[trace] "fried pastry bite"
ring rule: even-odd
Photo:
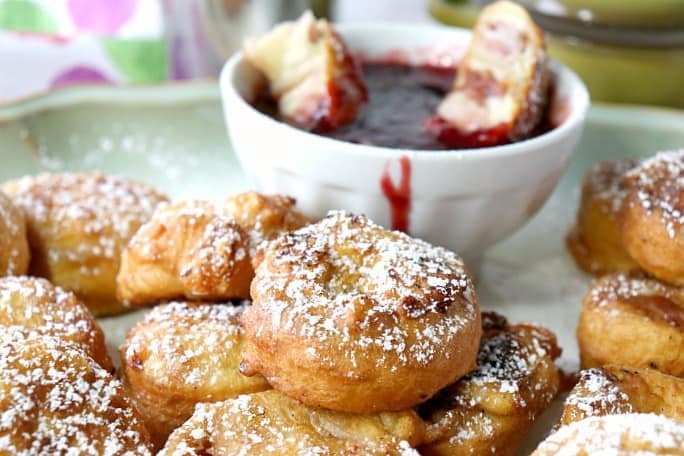
[[[636,456],[654,456],[658,455],[679,456],[684,455],[684,424],[653,414],[623,414],[598,417],[591,417],[562,427],[539,445],[531,456],[588,456],[595,455]]]
[[[166,197],[146,185],[116,177],[93,173],[66,173],[62,174],[40,174],[5,183],[2,188],[27,214],[29,243],[31,251],[30,274],[36,276],[45,277],[55,284],[75,293],[89,308],[97,316],[120,313],[128,309],[116,300],[116,276],[119,268],[121,252],[138,228],[150,218],[156,206],[161,202],[166,201]]]
[[[0,335],[0,454],[17,455],[152,455],[149,436],[139,416],[119,382],[74,345],[53,337],[7,328]]]
[[[8,197],[0,190],[0,276],[11,275],[23,275],[28,271],[30,255],[26,230],[26,221],[23,211],[16,207]]]
[[[475,455],[496,454],[502,456],[515,454],[535,419],[545,410],[556,396],[560,386],[560,375],[554,361],[561,353],[554,334],[545,328],[524,324],[510,325],[503,316],[493,313],[483,313],[483,335],[478,356],[478,368],[454,384],[444,389],[428,402],[419,406],[418,411],[428,424],[425,443],[418,448],[422,455]]]
[[[283,195],[266,195],[251,191],[237,194],[220,202],[222,211],[226,214],[234,217],[250,238],[249,249],[249,255],[254,259],[257,248],[263,241],[274,239],[284,233],[296,230],[310,223],[310,219],[296,209],[296,199]]]
[[[684,286],[684,149],[679,151],[659,153],[643,162],[626,176],[627,193],[623,205],[622,241],[627,251],[644,270],[661,280],[679,286]]]
[[[130,330],[120,350],[123,380],[140,412],[156,446],[161,447],[171,432],[178,427],[191,416],[196,404],[200,402],[216,402],[243,394],[266,390],[271,388],[262,376],[245,377],[239,371],[243,338],[238,319],[248,305],[183,303],[175,302],[156,307]]]
[[[566,237],[566,244],[577,265],[586,272],[598,276],[614,272],[636,272],[640,270],[639,266],[627,252],[622,242],[621,229],[621,209],[626,190],[624,178],[626,173],[639,164],[634,158],[596,163],[587,173],[583,181],[580,204],[577,215],[577,222]]]
[[[371,415],[361,415],[310,408],[275,390],[271,390],[210,404],[199,404],[191,418],[172,434],[159,456],[224,455],[351,455],[382,455],[411,456],[419,454],[411,447],[421,441],[423,433],[423,425],[420,419],[413,411],[387,412]]]
[[[294,208],[295,200],[281,195],[264,195],[254,192],[246,192],[215,202],[199,200],[191,200],[160,206],[155,212],[151,220],[140,228],[122,254],[120,271],[117,277],[117,291],[120,299],[134,306],[148,305],[160,300],[179,299],[210,301],[220,301],[250,298],[249,289],[254,273],[251,261],[257,246],[262,241],[276,237],[284,232],[296,229],[307,223],[308,219]]]
[[[242,315],[241,324],[245,331],[242,372],[248,375],[263,374],[273,387],[309,406],[358,413],[404,410],[421,403],[475,368],[481,330],[480,312],[471,276],[458,255],[398,232],[388,231],[361,216],[332,211],[325,219],[263,245],[257,254],[257,268],[251,291],[254,304]]]
[[[163,206],[156,210],[151,220],[140,228],[122,254],[121,266],[117,279],[117,291],[119,299],[133,306],[146,305],[165,299],[185,298],[193,300],[224,300],[245,298],[249,296],[249,287],[253,272],[247,248],[250,239],[233,218],[217,214],[212,203],[204,201],[187,201]]]
[[[481,10],[471,42],[460,64],[453,89],[438,107],[438,115],[427,127],[434,130],[441,142],[459,147],[467,146],[472,147],[489,146],[527,138],[541,122],[547,102],[549,75],[543,33],[535,24],[523,7],[508,1],[499,1]]]
[[[26,277],[0,277],[0,326],[23,328],[30,332],[55,337],[74,344],[88,355],[104,369],[110,373],[113,369],[112,362],[108,354],[102,330],[90,311],[78,299],[74,294],[55,286],[45,279]]]
[[[582,371],[579,380],[566,399],[561,424],[568,424],[592,416],[631,413],[654,413],[684,423],[684,380],[673,376],[664,374],[652,369],[631,369],[611,365]]]
[[[594,282],[585,296],[577,330],[577,337],[582,368],[598,367],[609,363],[633,368],[648,367],[679,377],[684,376],[684,295],[681,289],[666,285],[657,280],[616,274],[604,277]]]
[[[266,77],[270,93],[278,103],[278,115],[284,120],[305,130],[322,132],[329,131],[353,121],[368,98],[367,91],[359,66],[355,61],[343,40],[326,20],[317,20],[310,12],[306,12],[297,22],[285,22],[263,36],[246,42],[243,49],[246,59]]]

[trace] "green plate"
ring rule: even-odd
[[[207,82],[170,86],[126,88],[94,87],[66,89],[10,106],[0,107],[0,181],[35,172],[94,169],[131,177],[154,184],[175,198],[216,196],[246,189],[247,185],[227,138],[216,84]],[[592,163],[609,158],[650,155],[657,151],[684,147],[684,113],[672,110],[597,105],[591,109],[583,139],[568,171],[545,208],[522,230],[487,253],[476,285],[483,308],[498,310],[514,321],[533,321],[549,327],[558,334],[566,362],[575,363],[578,358],[574,334],[582,297],[592,279],[577,269],[565,251],[563,237],[574,220],[582,175]],[[102,320],[112,352],[121,343],[126,332],[138,317],[139,313]],[[542,436],[555,419],[551,418],[540,423],[535,435]],[[538,439],[532,437],[529,447]]]

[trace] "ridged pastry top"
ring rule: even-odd
[[[629,186],[635,190],[638,202],[647,212],[658,211],[670,238],[674,238],[678,229],[684,226],[684,150],[677,151],[661,152],[643,161],[640,166],[633,169],[627,176]]]
[[[427,365],[437,356],[449,356],[440,352],[440,347],[457,337],[461,328],[472,323],[476,318],[478,307],[471,278],[457,254],[412,238],[403,233],[387,231],[362,216],[341,212],[331,212],[325,219],[266,244],[257,254],[258,258],[265,256],[252,285],[252,295],[266,314],[272,316],[272,326],[288,333],[294,333],[309,341],[308,355],[333,366],[337,357],[342,357],[356,366],[356,356],[372,357],[375,365],[387,367],[389,362],[420,366]],[[326,340],[340,341],[334,353],[322,351]]]
[[[543,442],[533,454],[537,456],[550,455],[564,456],[591,455],[684,455],[684,425],[655,414],[620,414],[600,417],[592,417],[562,427]]]
[[[87,236],[98,236],[99,242],[95,245],[84,242],[78,244],[78,248],[67,252],[52,250],[47,253],[52,257],[64,255],[66,260],[81,262],[93,255],[118,260],[122,244],[132,236],[142,222],[146,221],[152,214],[156,206],[167,198],[146,185],[117,177],[97,173],[49,174],[45,173],[26,177],[6,183],[3,187],[16,203],[25,209],[29,219],[37,223],[52,236],[58,238],[62,223],[74,223],[73,228]],[[87,265],[83,264],[82,272],[87,273]]]
[[[127,399],[119,382],[72,345],[52,337],[28,335],[19,331],[5,330],[0,337],[0,450],[15,455],[55,454],[104,455],[150,455],[149,438],[138,416]]]

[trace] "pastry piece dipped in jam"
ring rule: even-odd
[[[532,133],[541,121],[546,105],[549,79],[543,34],[523,8],[509,1],[499,1],[483,10],[474,29],[472,40],[461,62],[453,88],[438,108],[438,116],[428,121],[428,128],[436,134],[443,143],[474,147],[490,146],[524,139]]]
[[[247,42],[244,47],[245,58],[266,76],[271,95],[277,101],[279,117],[291,124],[306,130],[321,132],[329,131],[353,121],[367,98],[367,89],[362,79],[360,69],[341,38],[326,20],[318,20],[308,11],[297,21],[283,23],[265,35]]]

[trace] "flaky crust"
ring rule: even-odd
[[[120,350],[123,380],[140,412],[156,446],[161,447],[171,432],[191,416],[196,404],[200,402],[215,402],[247,393],[262,391],[270,387],[262,376],[246,377],[239,372],[243,336],[237,320],[247,305],[182,303],[176,302],[156,307],[130,330]]]
[[[592,416],[628,413],[654,413],[684,423],[684,379],[664,374],[652,369],[633,369],[610,365],[581,371],[579,380],[566,399],[561,422],[567,424]]]
[[[217,201],[191,200],[160,206],[155,212],[151,220],[140,228],[122,254],[121,268],[117,277],[118,298],[134,306],[148,305],[161,300],[180,299],[211,301],[222,301],[234,299],[248,299],[250,286],[254,271],[251,263],[253,255],[259,243],[300,227],[308,223],[308,219],[294,208],[294,199],[278,195],[264,195],[254,192],[247,192]]]
[[[627,250],[643,269],[663,281],[680,286],[684,286],[684,150],[660,153],[644,161],[626,176],[627,193],[623,206],[622,240]]]
[[[397,232],[387,231],[363,217],[336,211],[320,222],[303,228],[267,244],[257,254],[257,273],[252,285],[253,305],[240,318],[247,338],[243,354],[243,372],[249,375],[260,373],[276,388],[310,406],[359,413],[400,410],[415,406],[475,368],[481,330],[479,307],[471,278],[459,256]]]
[[[233,218],[217,214],[212,203],[204,201],[187,201],[158,207],[151,220],[140,228],[122,254],[121,268],[117,277],[117,292],[120,299],[134,306],[145,305],[165,299],[185,298],[193,300],[220,300],[248,298],[250,283],[253,273],[248,252],[248,237]]]
[[[171,435],[160,456],[185,456],[211,454],[215,456],[232,455],[340,455],[389,455],[414,456],[419,454],[410,447],[420,442],[423,434],[423,423],[413,411],[379,413],[375,415],[361,415],[310,408],[274,390],[264,392],[242,396],[222,402],[209,404],[199,404],[191,418]]]
[[[11,275],[23,275],[28,271],[30,255],[26,230],[26,221],[23,211],[16,207],[12,202],[7,195],[0,191],[0,276]]]
[[[148,186],[116,177],[93,173],[40,174],[5,183],[1,188],[26,212],[28,224],[28,235],[31,252],[30,274],[48,279],[53,283],[76,293],[96,316],[119,313],[128,309],[117,302],[115,280],[119,267],[121,251],[140,226],[149,219],[156,206],[167,198]]]
[[[493,313],[483,313],[483,336],[478,357],[478,369],[442,391],[428,402],[419,406],[418,411],[428,424],[425,443],[418,448],[422,455],[462,455],[495,454],[501,456],[516,454],[535,418],[545,410],[558,393],[560,384],[559,370],[553,361],[561,354],[554,334],[544,328],[528,325],[509,325],[505,318]]]
[[[626,190],[624,176],[638,164],[637,160],[625,159],[617,161],[604,161],[593,166],[586,174],[583,183],[580,203],[577,215],[577,223],[571,230],[566,239],[567,246],[577,265],[588,273],[598,276],[613,272],[635,272],[640,270],[639,266],[627,252],[622,242],[621,227],[622,223],[621,210]]]
[[[603,277],[592,284],[584,299],[577,334],[582,368],[598,367],[607,364],[613,364],[629,367],[650,367],[675,376],[684,376],[684,295],[681,289],[663,284],[657,280],[616,274]]]
[[[645,455],[654,456],[659,455],[680,456],[684,455],[684,424],[679,423],[661,416],[650,414],[622,414],[597,417],[591,417],[562,427],[539,445],[532,456],[578,456],[609,455],[630,456]]]
[[[76,345],[107,371],[113,371],[112,362],[107,352],[104,335],[102,330],[90,311],[78,299],[74,294],[53,285],[45,279],[25,277],[0,277],[0,326],[23,328],[33,333],[55,337]]]
[[[152,455],[149,437],[140,417],[126,396],[120,383],[75,346],[59,339],[5,328],[0,335],[0,453],[16,455],[55,455],[59,454],[102,455]]]

